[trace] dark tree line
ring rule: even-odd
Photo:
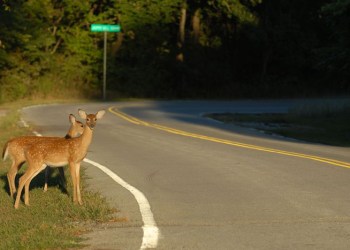
[[[121,24],[122,33],[108,33],[108,95],[116,97],[205,98],[267,97],[283,97],[349,94],[350,51],[350,0],[311,0],[307,1],[267,0],[102,0],[79,1],[58,0],[2,0],[0,7],[0,101],[8,101],[25,97],[71,95],[100,96],[102,80],[103,34],[90,32],[90,24],[95,23]]]

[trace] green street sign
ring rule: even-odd
[[[92,32],[120,32],[121,28],[120,25],[116,24],[112,25],[113,24],[91,24],[91,28],[90,26]]]
[[[121,29],[120,25],[116,24],[91,24],[90,29],[93,32],[104,32],[104,47],[103,66],[103,100],[107,99],[106,98],[106,86],[107,60],[107,33],[110,32],[119,32],[122,30]]]

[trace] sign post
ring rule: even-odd
[[[104,32],[104,49],[103,68],[103,100],[107,99],[106,98],[106,81],[107,63],[107,32],[120,32],[121,28],[120,25],[114,24],[115,25],[109,24],[91,24],[90,30],[93,32]]]

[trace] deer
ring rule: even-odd
[[[65,136],[64,138],[67,139],[74,137],[78,137],[77,136],[82,134],[83,132],[84,127],[83,123],[77,120],[73,114],[70,114],[69,116],[69,120],[71,124],[70,128],[68,132]],[[50,175],[51,171],[51,169],[48,165],[45,169],[45,174],[44,191],[45,193],[48,189],[48,179]],[[58,167],[59,172],[61,180],[61,182],[65,184],[63,184],[65,189],[66,189],[66,182],[64,172],[64,168],[62,167]]]
[[[88,149],[91,143],[94,129],[97,123],[97,120],[101,119],[105,115],[105,110],[101,110],[94,114],[86,114],[85,110],[80,109],[78,111],[80,117],[85,120],[85,126],[82,134],[78,137],[66,139],[62,138],[58,138],[50,140],[44,140],[32,145],[25,149],[25,157],[28,165],[26,171],[20,178],[14,208],[18,209],[22,191],[25,186],[25,194],[24,201],[25,205],[29,206],[29,188],[31,180],[47,166],[56,167],[69,164],[70,173],[73,185],[73,202],[82,205],[82,202],[80,188],[80,167],[82,160],[86,157]]]
[[[5,143],[3,150],[2,157],[3,161],[5,161],[9,155],[12,162],[11,166],[7,174],[8,184],[9,182],[10,195],[13,199],[16,192],[15,178],[19,170],[26,161],[25,156],[24,150],[31,145],[39,142],[45,140],[51,140],[58,137],[26,136],[22,136],[11,139]],[[71,124],[68,132],[64,138],[69,139],[67,138],[75,137],[82,134],[84,127],[83,123],[77,120],[73,114],[69,114],[69,120]],[[50,172],[49,168],[46,168],[45,176],[45,180],[44,191],[47,191],[49,172]],[[62,182],[65,180],[63,167],[60,167],[59,171]]]

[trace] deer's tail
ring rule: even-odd
[[[3,149],[2,156],[3,161],[5,161],[8,155],[8,147],[9,143],[7,141],[6,144],[5,144]]]

